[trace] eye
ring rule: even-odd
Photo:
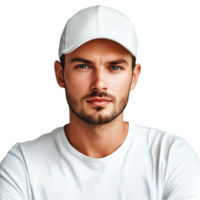
[[[88,66],[86,65],[77,65],[76,68],[79,68],[81,66]],[[84,69],[86,68],[82,68],[80,69]]]
[[[81,66],[86,66],[87,67],[87,65],[81,65],[77,65],[76,68],[80,68],[80,67]],[[116,66],[112,66],[111,68],[115,67],[120,68],[122,70],[124,68]],[[82,68],[80,69],[86,69],[86,68]],[[116,70],[114,71],[118,71],[120,70]],[[115,68],[115,69],[116,69],[117,68]]]
[[[122,67],[114,66],[113,67],[118,67],[118,68],[123,69]],[[116,70],[116,71],[119,71],[119,70]],[[111,67],[112,68],[112,67]]]

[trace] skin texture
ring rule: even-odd
[[[123,112],[128,102],[129,92],[134,89],[137,83],[141,68],[140,64],[136,64],[134,71],[132,71],[132,60],[131,53],[121,45],[111,40],[105,39],[94,39],[82,45],[72,52],[65,55],[65,67],[63,71],[60,61],[55,61],[54,68],[57,82],[60,87],[65,88],[66,97],[70,112],[69,113],[70,123],[65,125],[64,128],[65,133],[68,140],[73,147],[81,153],[93,158],[101,158],[107,156],[117,150],[125,140],[128,132],[128,123],[123,121]],[[90,105],[87,100],[93,97],[105,97],[111,100],[109,104],[101,106]],[[91,61],[91,64],[81,61],[69,62],[76,57]],[[109,62],[122,59],[126,60],[127,64],[123,63],[115,64],[109,64]]]

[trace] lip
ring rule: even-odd
[[[112,101],[106,98],[103,98],[96,97],[92,98],[86,101],[89,102],[93,101],[98,102],[108,102]]]
[[[87,101],[88,103],[93,105],[96,106],[101,106],[109,104],[111,101]]]

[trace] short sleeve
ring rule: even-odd
[[[199,158],[195,152],[184,139],[180,138],[176,138],[173,142],[170,147],[168,155],[167,160],[164,179],[165,184],[164,187],[163,200],[200,200],[200,162]]]
[[[25,200],[30,199],[29,183],[27,169],[26,171],[26,167],[20,147],[20,143],[16,143],[7,154],[0,164],[0,200]]]

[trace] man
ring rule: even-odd
[[[63,70],[61,65],[57,60],[55,63],[55,72],[58,83],[61,87],[66,88],[66,96],[70,109],[70,124],[65,126],[65,132],[71,144],[76,147],[77,150],[90,157],[99,158],[107,156],[116,150],[123,142],[127,135],[128,123],[123,122],[123,111],[127,103],[129,94],[129,90],[134,88],[136,84],[140,70],[140,64],[136,65],[134,73],[132,73],[132,56],[126,49],[117,43],[106,39],[95,39],[84,44],[77,49],[70,53],[65,55],[65,65]],[[110,64],[110,62],[115,62],[115,64]]]
[[[123,112],[128,102],[129,92],[135,88],[141,69],[140,64],[135,64],[137,53],[137,39],[133,25],[127,17],[118,11],[104,6],[99,5],[81,10],[69,19],[65,27],[60,40],[59,57],[61,61],[55,61],[55,75],[59,86],[65,88],[67,101],[70,109],[70,123],[55,129],[50,133],[45,134],[34,140],[22,143],[16,143],[8,153],[0,165],[0,199],[33,199],[37,200],[46,199],[58,200],[65,199],[73,200],[77,199],[106,200],[128,199],[159,200],[163,199],[178,200],[195,200],[200,199],[200,160],[194,151],[184,139],[172,134],[152,128],[142,127],[132,123],[123,121]]]

